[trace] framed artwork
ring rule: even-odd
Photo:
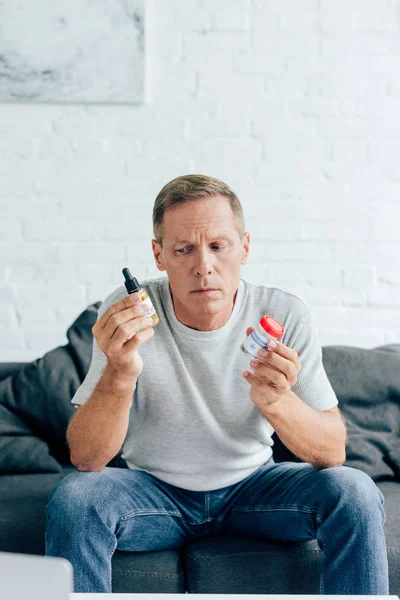
[[[0,0],[0,101],[5,102],[122,103],[141,103],[145,101],[145,27],[144,0],[36,0],[32,2]]]

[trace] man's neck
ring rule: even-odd
[[[175,307],[174,297],[169,283],[169,288],[174,312],[178,321],[187,327],[199,331],[213,331],[222,328],[229,320],[234,308],[237,296],[238,290],[236,290],[229,313],[227,312],[226,318],[221,318],[221,313],[212,316],[206,315],[204,317],[204,321],[202,322],[198,314],[192,320],[191,316],[186,314],[182,316],[179,316],[176,311],[176,305]],[[196,321],[196,325],[194,325],[194,321]]]

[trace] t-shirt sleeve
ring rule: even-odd
[[[84,380],[76,392],[71,401],[75,406],[81,406],[85,404],[92,394],[102,374],[107,363],[107,358],[103,351],[98,346],[94,336],[93,335],[92,357],[89,369]]]
[[[76,407],[84,405],[88,400],[92,394],[97,384],[100,379],[108,360],[106,355],[99,347],[94,336],[93,337],[91,364],[85,378],[79,388],[78,388],[71,401]],[[120,291],[120,289],[109,294],[98,309],[97,322],[101,317],[112,304],[120,300],[126,293]]]
[[[309,311],[308,316],[302,326],[292,346],[297,353],[301,363],[301,369],[298,375],[296,384],[292,387],[292,391],[311,407],[317,410],[322,411],[329,409],[338,404],[338,400],[326,373],[322,360],[322,350],[316,325],[311,311]]]

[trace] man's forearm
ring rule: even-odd
[[[342,465],[345,461],[346,431],[345,424],[332,414],[315,410],[300,399],[293,391],[289,391],[286,395],[276,402],[259,409],[271,424],[282,442],[290,451],[302,460],[313,464],[317,467],[322,468]]]
[[[88,401],[77,412],[70,421],[67,432],[67,439],[71,453],[71,461],[79,470],[88,471],[99,471],[118,453],[126,436],[129,422],[129,417],[136,381],[122,381],[111,367],[107,364],[101,377]]]

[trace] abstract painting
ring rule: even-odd
[[[28,102],[96,103],[144,103],[145,87],[144,0],[36,0],[32,2],[0,0],[0,101],[7,102],[23,101]]]

